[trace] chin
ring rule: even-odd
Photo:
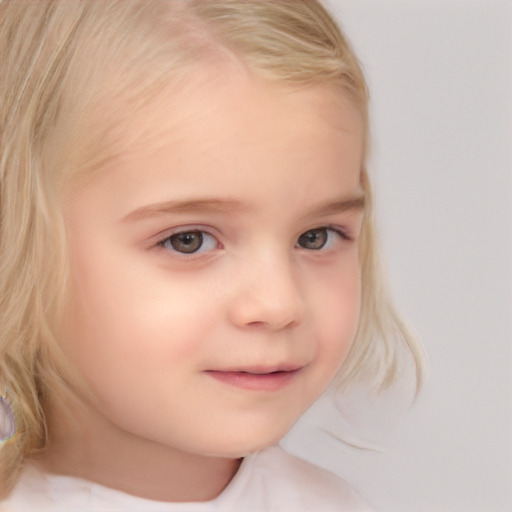
[[[211,450],[206,450],[209,455],[218,457],[231,458],[240,458],[268,447],[277,444],[287,433],[292,425],[288,425],[278,429],[275,427],[267,430],[254,428],[241,431],[234,432],[227,429],[223,436],[211,440]]]

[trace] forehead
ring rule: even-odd
[[[170,87],[156,96],[126,122],[114,127],[111,134],[102,141],[109,156],[90,180],[100,187],[104,182],[106,190],[114,186],[134,199],[133,204],[143,205],[166,200],[169,190],[181,197],[221,195],[240,196],[241,192],[260,189],[262,180],[272,184],[275,189],[303,195],[308,188],[328,196],[327,188],[333,186],[350,194],[357,193],[364,149],[363,121],[358,111],[337,87],[327,84],[294,89],[281,83],[264,82],[246,73],[234,72],[219,76],[218,69],[216,75],[206,72],[197,76],[182,88]]]
[[[357,109],[338,86],[331,84],[320,84],[297,88],[284,83],[263,81],[243,70],[228,70],[221,74],[217,68],[213,70],[204,69],[182,86],[171,86],[153,98],[127,121],[116,125],[112,130],[113,140],[109,147],[118,162],[133,159],[172,143],[185,149],[200,143],[204,146],[203,150],[222,139],[226,146],[244,143],[246,148],[267,153],[274,148],[283,144],[294,130],[306,145],[312,145],[321,137],[328,135],[335,138],[341,133],[363,143],[364,135],[363,120]],[[265,141],[265,147],[260,146]]]

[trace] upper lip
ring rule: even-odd
[[[277,365],[267,365],[245,366],[229,368],[206,370],[210,372],[229,373],[245,373],[249,374],[260,375],[282,372],[282,373],[287,372],[288,373],[297,371],[301,369],[307,365],[285,364],[281,364]]]

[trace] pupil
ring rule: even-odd
[[[303,234],[299,237],[299,244],[301,247],[313,250],[318,250],[325,246],[327,242],[327,231],[324,229],[315,229],[307,232]]]
[[[188,232],[184,233],[179,233],[175,235],[171,236],[171,244],[174,249],[179,252],[186,253],[190,254],[195,252],[202,246],[203,240],[203,235],[199,232]]]

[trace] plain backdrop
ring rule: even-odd
[[[328,4],[351,40],[366,72],[372,96],[373,151],[370,166],[376,192],[380,237],[396,301],[422,339],[429,358],[430,378],[414,407],[408,409],[400,391],[386,394],[380,399],[359,392],[342,404],[343,417],[326,400],[315,405],[284,441],[288,449],[332,470],[350,481],[374,507],[383,512],[512,512],[512,164],[512,1],[501,0],[330,0]],[[345,444],[335,440],[328,432],[344,437]],[[352,448],[352,442],[372,449]]]

